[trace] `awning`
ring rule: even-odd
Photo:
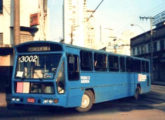
[[[12,45],[4,45],[6,44],[2,45],[0,43],[0,56],[9,55],[13,54],[13,49]]]
[[[27,31],[31,33],[32,34],[33,34],[38,31],[38,28],[36,27],[32,27],[20,26],[20,31]],[[13,29],[15,27],[12,26],[11,28]]]

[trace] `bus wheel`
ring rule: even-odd
[[[94,96],[92,91],[88,90],[89,91],[85,91],[84,95],[82,97],[81,106],[76,108],[77,111],[81,112],[85,112],[89,111],[92,107],[93,106]]]
[[[135,91],[134,97],[136,101],[137,100],[139,99],[140,91],[140,87],[137,87]]]

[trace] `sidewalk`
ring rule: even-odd
[[[6,94],[4,93],[0,93],[0,107],[6,107],[7,105],[6,98]]]

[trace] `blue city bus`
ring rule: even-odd
[[[13,71],[12,80],[12,87],[11,104],[20,104],[55,106],[66,107],[64,108],[74,107],[81,112],[85,112],[91,109],[93,104],[122,98],[126,97],[133,96],[138,100],[139,95],[149,92],[151,87],[150,74],[150,62],[146,59],[116,54],[103,51],[104,50],[96,50],[79,47],[61,43],[48,41],[32,41],[15,46],[15,55]]]

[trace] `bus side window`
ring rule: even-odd
[[[92,52],[85,51],[81,51],[80,53],[81,65],[81,70],[88,71],[92,71],[93,69],[93,59]]]
[[[139,72],[137,73],[141,72],[141,61],[137,59],[136,61],[134,58],[133,63],[134,67],[133,65],[133,71],[135,72]]]
[[[137,70],[136,61],[135,59],[134,59],[132,59],[132,72],[137,72],[136,68]]]
[[[118,56],[109,55],[108,57],[109,65],[109,71],[119,71],[119,65]]]
[[[141,70],[142,72],[146,72],[146,64],[145,66],[146,62],[145,61],[141,61]]]
[[[77,55],[73,55],[69,54],[67,56],[68,70],[68,79],[71,80],[79,80],[79,57]]]
[[[120,57],[120,70],[121,72],[125,72],[125,58],[124,57]]]
[[[130,57],[126,57],[126,71],[128,72],[132,72],[133,71],[132,64],[133,66],[132,62],[132,59]]]
[[[107,56],[105,54],[95,53],[94,56],[94,67],[96,71],[107,71]]]
[[[149,63],[150,62],[146,61],[146,72],[149,73]]]

